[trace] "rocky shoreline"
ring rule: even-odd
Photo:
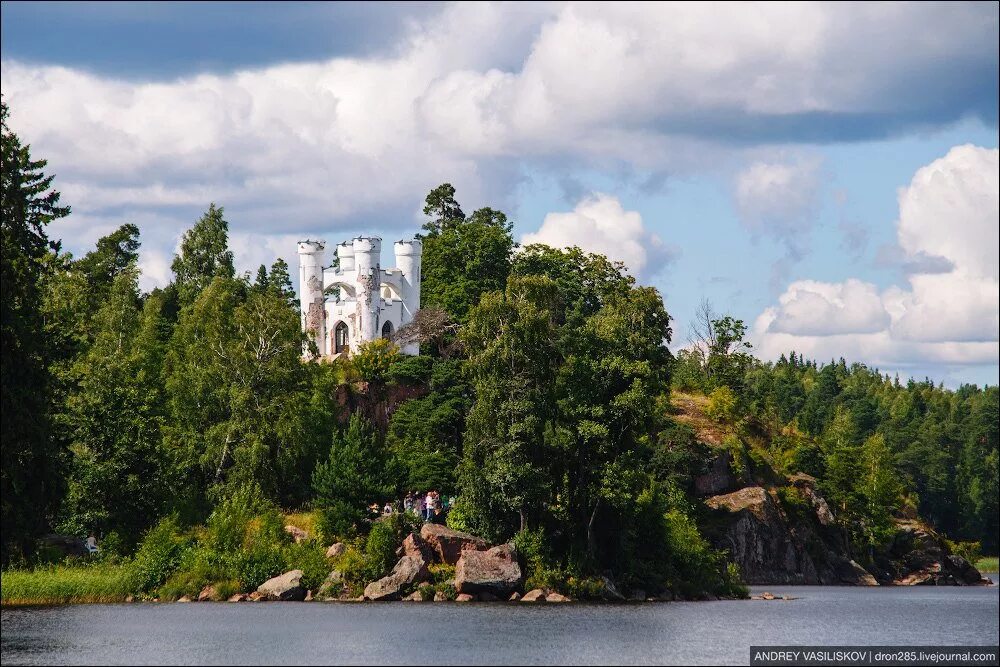
[[[774,492],[755,485],[706,499],[706,505],[728,517],[717,537],[745,572],[748,583],[759,585],[989,585],[993,583],[961,557],[948,553],[946,543],[928,527],[915,521],[903,523],[885,561],[891,569],[874,574],[838,551],[832,513],[807,478],[794,482],[811,504],[817,526],[794,525]],[[349,595],[342,573],[334,567],[317,591],[302,586],[303,571],[295,569],[268,580],[252,592],[228,596],[227,602],[304,601],[364,602],[368,601],[558,603],[574,601],[557,591],[537,588],[524,590],[525,579],[513,544],[490,545],[480,538],[429,522],[418,532],[409,533],[397,551],[398,560],[388,575],[367,584],[360,596]],[[662,602],[682,599],[668,592],[653,597],[638,589],[624,594],[605,576],[603,590],[595,601],[616,602]],[[432,565],[454,566],[454,577],[442,582],[453,596],[432,585]],[[184,596],[178,602],[221,601],[212,586],[204,588],[196,598]],[[344,554],[347,546],[337,542],[327,549],[326,556],[335,560]],[[795,600],[792,596],[764,593],[750,597],[754,600]],[[828,550],[819,552],[811,540],[821,540]],[[823,535],[823,526],[834,532]],[[702,595],[701,600],[718,598]]]
[[[891,585],[989,585],[993,583],[964,558],[951,552],[946,541],[929,526],[914,517],[897,517],[895,537],[885,549],[872,553],[863,567],[851,556],[845,534],[836,522],[834,512],[816,488],[814,478],[800,474],[767,486],[751,483],[744,485],[732,471],[726,458],[720,457],[709,474],[696,480],[712,517],[706,533],[715,546],[727,550],[732,561],[740,567],[746,583],[752,585],[841,585],[864,586]]]

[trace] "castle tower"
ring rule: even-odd
[[[299,270],[299,288],[301,323],[303,329],[317,346],[320,356],[327,355],[323,275],[323,264],[325,252],[325,242],[306,240],[298,242]]]
[[[356,288],[356,320],[358,341],[372,341],[379,337],[381,327],[379,290],[381,281],[380,257],[381,253],[381,239],[377,237],[358,237],[353,240],[354,261]]]
[[[396,265],[402,273],[401,284],[403,298],[401,320],[403,324],[411,322],[415,314],[420,307],[422,244],[419,239],[405,241],[399,241],[394,244],[394,252],[396,260]],[[419,344],[411,343],[403,347],[402,352],[409,355],[419,355]]]

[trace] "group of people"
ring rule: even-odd
[[[425,493],[411,492],[404,497],[402,503],[402,511],[414,514],[422,518],[425,522],[441,523],[445,521],[448,512],[454,505],[454,496],[443,496],[436,490],[430,490]],[[388,501],[381,510],[382,515],[387,516],[397,512],[398,505]],[[378,514],[378,506],[374,505],[371,507],[373,514]]]

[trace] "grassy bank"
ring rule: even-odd
[[[129,567],[117,564],[98,563],[87,565],[59,565],[27,570],[7,570],[0,575],[0,597],[4,606],[15,606],[45,604],[119,602],[132,595],[134,578]]]
[[[976,562],[975,567],[981,572],[996,572],[1000,571],[1000,559],[996,556],[991,556],[989,557],[982,557]]]

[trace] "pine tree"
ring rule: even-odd
[[[44,257],[59,246],[49,242],[45,228],[51,222],[69,214],[70,208],[59,205],[60,193],[51,188],[53,177],[44,175],[45,160],[33,160],[30,151],[8,127],[8,106],[0,101],[0,146],[2,153],[0,208],[2,212],[2,248],[0,259],[0,346],[2,352],[0,371],[0,497],[2,536],[0,559],[6,564],[12,556],[29,551],[34,536],[43,531],[61,491],[59,473],[60,453],[49,436],[50,420],[48,416],[50,381],[47,365],[47,341],[40,309],[43,283],[45,278]]]

